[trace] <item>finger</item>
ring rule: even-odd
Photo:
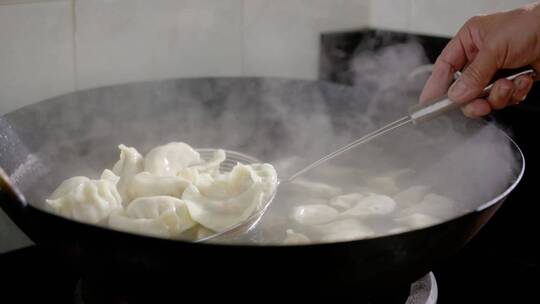
[[[534,80],[540,80],[540,60],[537,61],[532,63],[531,64],[531,65],[535,71],[535,75]]]
[[[512,97],[514,92],[514,84],[511,80],[505,79],[500,79],[495,82],[491,91],[487,99],[488,102],[491,108],[498,110],[506,107],[509,103],[513,101]]]
[[[462,111],[465,115],[466,116],[472,118],[476,118],[487,115],[491,112],[491,108],[489,104],[486,100],[482,99],[477,99],[462,107]]]
[[[514,104],[517,104],[524,100],[528,94],[531,89],[533,84],[533,79],[529,76],[525,75],[519,77],[514,80],[514,86],[515,88],[513,93],[512,100]]]
[[[496,52],[489,48],[481,49],[475,58],[465,70],[459,80],[453,84],[449,91],[449,98],[454,101],[459,103],[463,103],[476,98],[490,81],[493,76],[498,69],[496,57]]]
[[[425,85],[420,97],[420,102],[426,102],[438,97],[445,95],[453,79],[453,74],[464,66],[467,60],[466,54],[461,41],[461,35],[457,34],[447,45],[437,59],[432,70],[431,76],[430,76]]]

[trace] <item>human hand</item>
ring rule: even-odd
[[[425,86],[420,98],[420,102],[426,102],[446,94],[451,83],[455,72],[463,70],[461,77],[450,88],[447,95],[452,101],[464,104],[462,108],[465,115],[471,117],[477,117],[489,114],[492,109],[502,109],[508,105],[520,103],[525,98],[533,85],[533,79],[529,76],[521,76],[513,80],[501,79],[496,81],[489,95],[484,98],[477,98],[485,86],[489,84],[496,72],[501,69],[513,69],[529,65],[540,73],[540,2],[514,10],[487,15],[474,17],[467,21],[452,40],[448,44],[438,58],[433,68],[432,73]]]

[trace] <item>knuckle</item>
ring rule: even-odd
[[[467,82],[472,86],[477,87],[482,85],[483,81],[483,75],[479,68],[475,65],[470,65],[466,70],[461,79]]]
[[[484,17],[485,16],[479,15],[477,15],[470,18],[465,22],[465,26],[468,27],[476,27],[480,25]]]

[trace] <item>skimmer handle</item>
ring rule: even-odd
[[[464,104],[459,104],[452,101],[446,96],[443,97],[435,100],[436,101],[415,105],[409,109],[409,117],[411,121],[415,124],[423,122],[429,120],[445,113],[451,110],[459,107]],[[529,69],[509,76],[505,79],[512,80],[523,75],[530,75],[534,77],[536,74],[534,69]],[[490,92],[493,87],[494,82],[483,89],[482,93],[478,96],[479,98],[483,97],[488,96]]]

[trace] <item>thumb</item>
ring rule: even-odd
[[[491,51],[481,50],[472,62],[464,71],[461,76],[451,87],[447,96],[452,100],[459,103],[463,103],[477,98],[484,88],[490,81],[498,69],[496,57]]]

